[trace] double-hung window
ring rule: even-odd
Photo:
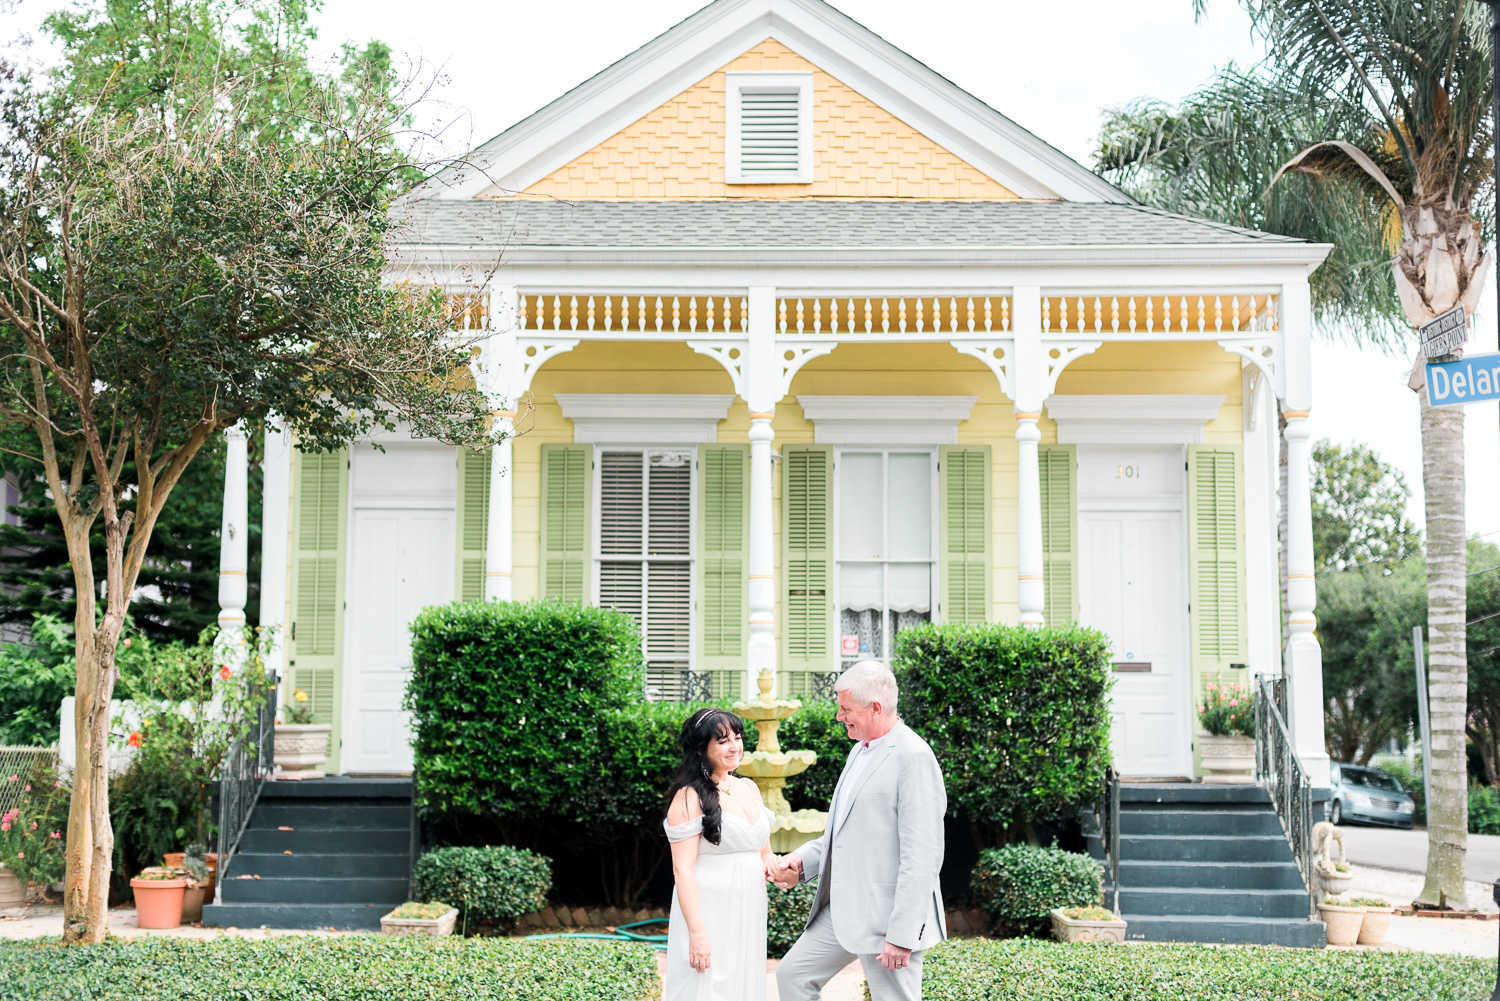
[[[639,623],[647,669],[647,696],[658,699],[681,699],[687,672],[693,666],[694,546],[694,452],[686,449],[600,446],[596,454],[596,494],[599,499],[594,578],[597,583],[597,604],[627,613]]]
[[[838,663],[841,669],[860,659],[890,660],[892,639],[901,629],[933,619],[937,542],[937,458],[935,450],[915,448],[845,448],[835,457],[834,486],[836,509],[834,549]]]

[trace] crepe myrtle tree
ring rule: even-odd
[[[401,120],[384,87],[351,86],[349,80],[303,81],[292,100],[282,91],[281,128],[269,127],[252,79],[195,75],[176,83],[168,114],[144,105],[134,111],[31,82],[12,67],[0,67],[0,415],[16,451],[42,469],[67,545],[76,599],[76,775],[68,824],[64,942],[103,940],[112,848],[106,767],[116,646],[157,521],[184,472],[213,437],[236,423],[254,427],[274,412],[307,451],[337,448],[370,431],[406,422],[414,434],[478,448],[494,439],[487,416],[495,406],[466,376],[471,345],[451,332],[443,295],[382,282],[382,244],[395,181],[409,166],[393,135]],[[102,523],[104,580],[95,579],[90,529]]]

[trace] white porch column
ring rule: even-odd
[[[1288,681],[1289,725],[1294,748],[1315,787],[1326,787],[1330,780],[1329,758],[1326,751],[1320,645],[1314,633],[1316,600],[1311,511],[1310,429],[1308,425],[1311,401],[1311,310],[1306,282],[1285,288],[1283,326],[1286,345],[1286,397],[1283,413],[1287,422],[1285,434],[1288,448],[1288,613],[1289,635],[1282,665]]]
[[[267,423],[263,438],[262,537],[259,625],[270,630],[268,671],[279,679],[284,673],[286,608],[291,464],[292,458],[290,432],[279,418],[272,414]]]
[[[243,425],[238,424],[225,431],[227,445],[225,469],[218,596],[220,607],[218,618],[219,633],[215,642],[220,663],[237,664],[243,651],[239,631],[244,625],[247,596],[248,543],[248,476],[247,433]]]
[[[493,332],[486,345],[484,390],[500,398],[502,408],[495,412],[497,429],[506,435],[502,442],[492,446],[487,519],[485,599],[510,600],[513,596],[513,457],[512,438],[517,402],[514,389],[519,380],[517,342],[518,293],[515,286],[503,286],[492,291],[489,312]]]
[[[1046,392],[1046,362],[1041,339],[1041,295],[1039,286],[1017,286],[1012,293],[1014,348],[1012,363],[1013,403],[1018,424],[1015,433],[1018,449],[1017,492],[1017,570],[1019,621],[1024,627],[1040,627],[1043,623],[1044,600],[1042,530],[1038,445],[1040,438],[1038,422]]]
[[[776,584],[774,576],[773,540],[774,536],[771,446],[773,438],[772,421],[779,394],[779,376],[775,337],[775,289],[770,286],[753,286],[748,289],[746,392],[750,421],[749,433],[751,469],[749,499],[747,594],[749,635],[745,695],[753,698],[757,676],[764,670],[776,675],[778,651],[775,616]]]

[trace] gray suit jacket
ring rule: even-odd
[[[938,879],[943,856],[946,797],[940,768],[927,742],[898,720],[896,726],[867,753],[874,755],[851,784],[846,782],[848,760],[835,792],[828,828],[821,837],[798,848],[804,882],[822,877],[826,862],[830,878],[821,882],[808,922],[830,906],[834,932],[842,948],[856,955],[878,954],[886,943],[914,950],[924,949],[947,937]]]

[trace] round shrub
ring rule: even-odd
[[[1049,911],[1057,907],[1079,907],[1099,904],[1102,899],[1102,869],[1098,862],[1086,854],[1025,844],[1017,844],[981,852],[971,876],[971,888],[977,905],[1014,934],[1046,936],[1049,926]]]
[[[466,930],[476,924],[488,924],[500,931],[508,930],[519,917],[544,907],[551,884],[551,860],[532,852],[507,846],[445,847],[425,853],[417,860],[413,875],[413,896],[419,899],[444,902],[459,909],[459,921]]]
[[[771,957],[780,958],[791,948],[805,928],[809,913],[816,896],[818,884],[814,882],[796,884],[791,890],[783,890],[773,884],[768,885],[768,913],[767,950]]]

